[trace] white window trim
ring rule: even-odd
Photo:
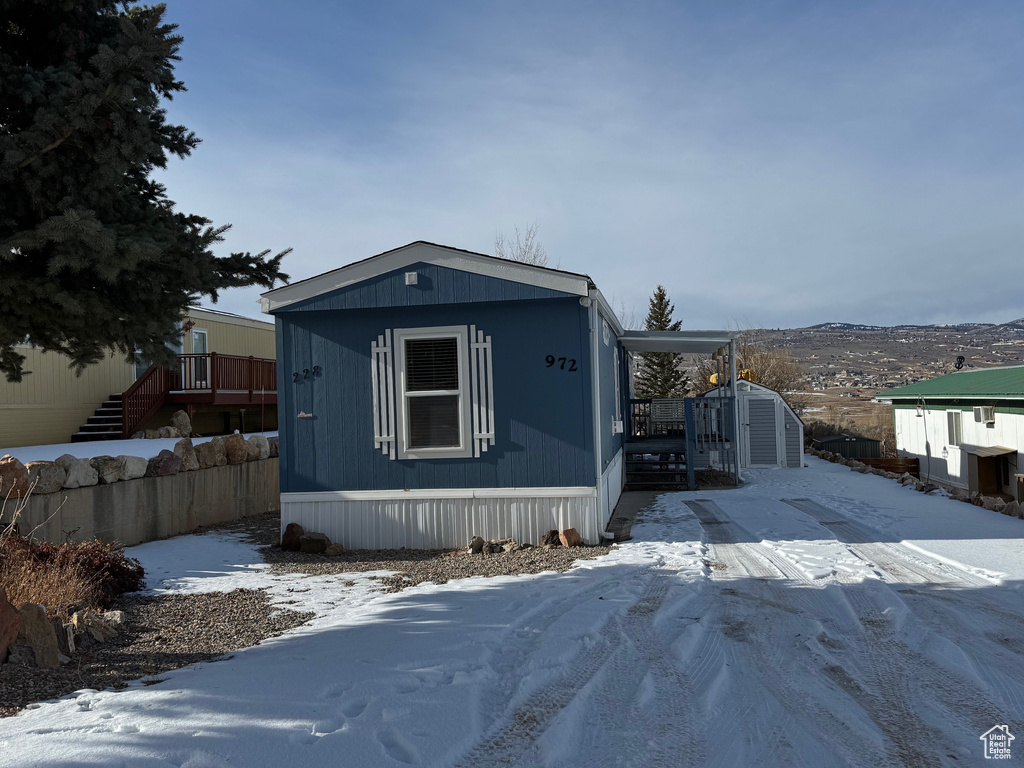
[[[464,325],[393,329],[394,347],[394,361],[396,376],[397,422],[397,459],[434,459],[463,458],[473,456],[471,396],[469,382],[468,328]],[[405,342],[409,339],[425,339],[430,338],[453,338],[457,339],[458,375],[459,380],[460,444],[455,447],[422,448],[408,449],[409,430],[408,397],[406,390],[405,361]]]

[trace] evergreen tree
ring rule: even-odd
[[[0,369],[11,382],[21,380],[24,358],[13,346],[27,340],[40,348],[67,354],[77,370],[99,360],[108,351],[118,351],[131,360],[169,361],[168,344],[180,333],[176,327],[188,305],[206,294],[215,302],[221,289],[254,285],[271,287],[281,274],[282,253],[268,258],[269,251],[215,256],[212,250],[228,227],[214,227],[208,218],[177,212],[164,187],[150,179],[153,169],[166,167],[168,154],[186,158],[200,140],[183,126],[168,124],[162,102],[185,88],[172,71],[182,39],[163,19],[165,7],[105,0],[0,0]]]
[[[664,398],[684,396],[688,385],[688,378],[680,367],[681,355],[675,352],[641,354],[635,380],[637,395],[643,398]],[[649,310],[645,323],[645,331],[677,331],[681,329],[681,321],[673,321],[674,306],[670,301],[663,286],[658,284],[649,302]]]

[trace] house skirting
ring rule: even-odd
[[[622,492],[624,481],[623,465],[624,451],[620,449],[616,456],[609,464],[601,478],[601,495],[600,499],[601,525],[602,531],[607,527]]]
[[[598,491],[596,487],[445,489],[394,491],[345,491],[281,494],[281,527],[296,521],[304,530],[321,532],[349,549],[452,549],[465,547],[474,535],[489,540],[512,538],[521,543],[539,544],[542,536],[549,530],[575,528],[588,545],[602,542],[603,521],[599,521]]]

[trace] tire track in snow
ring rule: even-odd
[[[667,768],[704,765],[703,741],[695,727],[694,690],[690,677],[680,668],[683,661],[672,654],[669,632],[658,632],[655,619],[669,591],[673,573],[667,570],[653,569],[651,581],[640,600],[628,609],[616,628],[624,640],[605,666],[588,697],[591,710],[595,708],[602,727],[600,741],[575,756],[579,764],[602,766],[663,766]],[[687,601],[688,613],[694,613],[703,600],[699,597]]]
[[[853,554],[876,567],[880,579],[877,590],[885,590],[889,595],[876,594],[873,601],[869,583],[855,583],[843,592],[859,616],[872,645],[883,652],[865,655],[881,694],[900,716],[893,727],[880,726],[888,735],[891,730],[900,753],[912,765],[929,763],[911,762],[920,758],[920,744],[907,743],[905,730],[899,728],[899,721],[907,713],[940,703],[946,721],[960,721],[967,733],[981,733],[992,723],[1008,721],[1006,712],[988,697],[994,693],[1015,711],[1020,711],[1022,681],[1018,672],[1004,662],[1001,652],[991,653],[992,642],[969,617],[977,614],[979,600],[973,594],[969,600],[951,591],[950,587],[971,590],[992,589],[991,582],[973,573],[938,562],[928,563],[921,555],[909,553],[895,544],[873,541],[878,535],[856,522],[836,518],[837,513],[810,499],[782,499],[832,532]],[[877,603],[902,604],[910,614],[901,623],[922,635],[929,633],[955,646],[973,665],[973,672],[988,684],[989,692],[980,689],[974,679],[938,664],[902,641]],[[989,617],[1000,617],[1019,631],[1021,618],[989,605],[981,611]],[[931,589],[925,591],[903,588],[909,585],[928,585]],[[932,746],[941,740],[932,728]],[[1007,684],[1007,677],[1019,678]]]
[[[638,730],[630,734],[627,765],[664,766],[700,765],[699,760],[690,764],[688,756],[700,756],[698,742],[687,705],[692,696],[686,676],[672,664],[666,647],[656,638],[652,623],[669,589],[670,571],[651,567],[645,577],[647,582],[641,597],[620,616],[612,616],[598,641],[577,654],[557,677],[527,697],[525,701],[497,719],[480,742],[456,766],[533,766],[541,763],[537,740],[569,705],[581,698],[593,700],[606,721],[620,713],[622,706],[622,684],[628,684],[631,671],[646,669],[658,673],[652,681],[652,700],[632,722]],[[533,649],[521,645],[512,656],[523,661]],[[566,611],[552,608],[546,612],[552,623]],[[575,591],[562,602],[578,603],[583,595]],[[648,675],[642,673],[632,689],[638,692]]]
[[[838,605],[819,587],[808,584],[794,567],[760,544],[740,542],[734,532],[739,527],[729,521],[717,504],[707,500],[686,501],[706,530],[712,557],[726,568],[712,571],[712,581],[722,596],[722,634],[744,645],[730,659],[740,670],[734,674],[748,688],[740,698],[755,702],[742,713],[730,713],[740,721],[719,717],[709,728],[740,728],[753,753],[738,755],[727,751],[728,741],[737,739],[734,729],[725,734],[719,747],[709,744],[709,751],[720,754],[714,765],[884,765],[890,762],[870,733],[860,733],[830,707],[836,689],[810,656],[796,657],[784,647],[797,636],[810,637],[821,618],[842,620],[847,612],[845,606]],[[755,620],[749,621],[751,609],[737,607],[736,599],[755,605]]]

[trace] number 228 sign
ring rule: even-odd
[[[577,360],[572,358],[560,357],[555,357],[554,355],[548,354],[545,358],[546,367],[571,372],[577,372]]]

